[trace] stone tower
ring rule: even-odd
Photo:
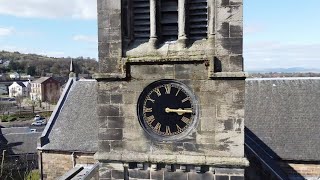
[[[243,32],[242,0],[98,0],[99,63],[100,67],[99,72],[94,76],[98,83],[99,150],[94,156],[101,163],[100,172],[100,179],[222,179],[235,180],[244,178],[244,168],[248,165],[244,155],[244,105],[245,79],[246,75],[243,71],[243,58],[242,54]]]

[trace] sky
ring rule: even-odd
[[[97,58],[98,54],[97,41],[97,23],[96,0],[0,0],[0,50],[17,51],[24,53],[34,53],[57,57],[77,57],[81,56],[86,57]],[[299,0],[244,0],[244,58],[246,71],[256,71],[266,69],[299,67],[309,69],[320,68],[320,34],[320,20],[317,12],[320,6],[320,0],[314,0],[303,1]]]

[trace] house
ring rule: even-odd
[[[16,72],[11,73],[9,76],[11,79],[19,79],[20,78],[20,74]]]
[[[51,77],[42,77],[38,79],[35,79],[37,80],[31,82],[31,92],[30,94],[31,100],[37,101],[46,102],[46,101],[54,103],[58,101],[60,94],[60,84],[58,81]]]
[[[12,179],[20,179],[19,174],[30,171],[34,169],[38,169],[38,156],[36,147],[37,139],[41,136],[41,132],[33,132],[27,127],[18,127],[4,128],[0,127],[0,146],[1,158],[5,165],[1,170],[2,174],[1,175],[1,179],[7,179],[6,175],[12,174]],[[4,157],[1,156],[4,155]]]
[[[31,90],[31,86],[30,81],[25,81],[27,82],[13,82],[13,84],[8,87],[9,91],[9,97],[15,97],[20,96],[25,97],[29,97],[30,92]]]

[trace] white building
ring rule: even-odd
[[[12,79],[19,79],[20,78],[20,74],[16,72],[12,73],[8,76]]]
[[[25,81],[27,82],[13,82],[13,84],[9,86],[9,97],[15,97],[19,96],[28,97],[30,93],[31,89],[31,85],[29,81]]]

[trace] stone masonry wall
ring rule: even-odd
[[[128,159],[131,154],[132,159],[139,159],[136,153],[150,154],[155,155],[168,155],[165,157],[159,156],[159,160],[167,158],[167,161],[183,161],[183,159],[178,160],[175,155],[195,155],[195,161],[204,162],[206,157],[236,157],[240,158],[244,157],[243,147],[244,139],[244,124],[243,120],[244,114],[244,80],[208,80],[205,72],[207,67],[203,64],[185,64],[149,65],[139,65],[131,67],[131,81],[98,82],[98,114],[100,123],[99,134],[99,152],[109,154],[111,153],[114,159],[126,159],[120,154],[124,154]],[[153,141],[144,131],[137,120],[136,105],[139,96],[145,86],[158,79],[176,79],[184,83],[193,90],[198,99],[200,112],[199,123],[196,129],[187,137],[182,140],[173,142],[159,142]],[[115,153],[123,157],[114,157]],[[158,161],[156,157],[153,161]],[[188,161],[193,162],[189,159]]]
[[[50,180],[55,179],[63,175],[71,169],[73,168],[72,155],[72,153],[67,153],[59,152],[53,153],[55,152],[43,152],[42,155],[42,164],[43,178],[47,180]],[[95,161],[92,154],[77,154],[76,152],[75,157],[75,163],[78,164],[92,164],[96,163],[96,159]]]
[[[244,170],[242,169],[213,168],[211,167],[193,167],[175,165],[153,164],[130,164],[108,163],[104,163],[100,168],[100,180],[130,179],[131,180],[145,179],[162,180],[214,180],[244,180]]]
[[[320,176],[320,165],[318,164],[299,164],[289,163],[282,162],[284,163],[280,163],[280,165],[286,172],[290,177],[300,177],[302,176],[307,179],[307,178],[311,178],[311,177],[315,178],[319,178]]]

